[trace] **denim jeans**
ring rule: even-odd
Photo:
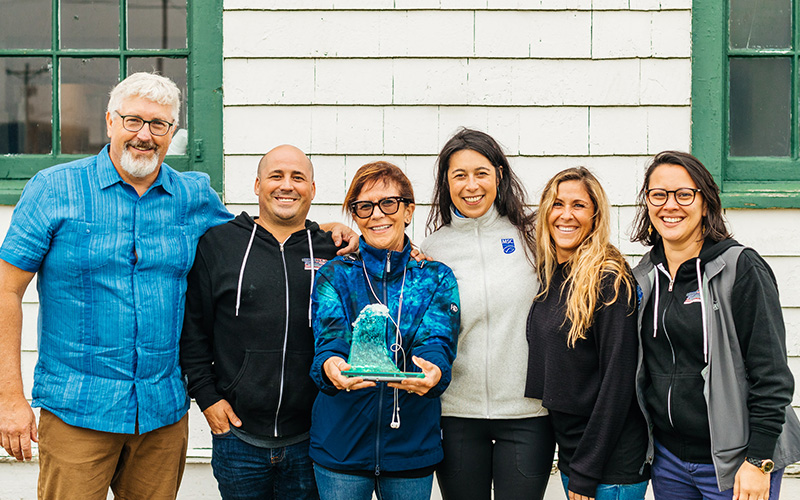
[[[213,436],[212,466],[214,475],[217,480],[220,493],[224,500],[315,500],[319,498],[317,491],[313,470],[313,465],[308,455],[309,440],[281,448],[261,448],[245,443],[230,432]]]
[[[371,500],[374,491],[379,500],[428,500],[431,496],[433,480],[433,474],[422,478],[393,478],[377,476],[373,477],[365,477],[334,472],[315,464],[314,469],[321,500]]]
[[[680,459],[656,441],[654,460],[651,471],[653,490],[655,500],[670,500],[679,498],[683,500],[731,500],[733,493],[733,488],[720,492],[718,488],[715,470],[713,464],[698,464],[684,461]],[[769,500],[779,500],[780,487],[784,470],[780,469],[771,472]]]
[[[647,489],[648,481],[629,484],[598,484],[594,499],[596,500],[644,500]],[[560,473],[565,493],[569,499],[568,488],[569,479],[564,473]],[[676,499],[681,497],[674,497]]]

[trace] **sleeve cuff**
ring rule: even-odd
[[[747,457],[762,459],[772,459],[778,438],[778,436],[768,434],[758,430],[751,430],[750,440],[747,452]]]
[[[596,497],[596,490],[600,480],[581,474],[572,468],[570,471],[568,487],[569,491],[592,498]]]
[[[218,394],[212,385],[207,385],[207,386],[194,390],[192,395],[197,403],[201,411],[205,411],[209,407],[221,400],[224,399],[222,395]]]

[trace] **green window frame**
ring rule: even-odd
[[[47,49],[0,49],[0,57],[43,57],[52,60],[52,119],[53,151],[49,154],[22,154],[0,155],[0,205],[15,205],[25,184],[33,175],[42,169],[89,155],[62,154],[60,150],[59,87],[59,62],[62,57],[102,57],[119,59],[120,79],[127,77],[127,59],[134,57],[178,57],[187,59],[187,124],[180,124],[189,132],[186,155],[167,156],[165,162],[179,171],[202,171],[210,175],[212,187],[221,195],[223,188],[222,100],[222,0],[187,0],[187,49],[128,49],[126,39],[126,24],[127,0],[120,0],[120,47],[112,49],[66,49],[60,47],[59,32],[60,0],[52,0],[52,36],[51,47]]]
[[[800,0],[794,0],[792,7],[792,49],[731,49],[729,45],[729,16],[730,0],[693,0],[692,16],[692,151],[708,168],[721,188],[722,206],[732,208],[800,208],[800,114],[797,109],[800,99]],[[751,156],[734,156],[730,154],[729,129],[730,90],[729,85],[729,58],[777,57],[791,57],[790,153],[787,157]]]

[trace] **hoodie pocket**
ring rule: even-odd
[[[241,367],[231,383],[223,389],[225,396],[243,422],[251,431],[265,426],[268,433],[274,420],[281,389],[282,350],[251,350],[247,349]]]

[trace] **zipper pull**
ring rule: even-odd
[[[386,270],[385,268],[387,276],[390,273],[391,269],[391,263],[390,259],[391,255],[391,251],[387,251]]]
[[[668,289],[669,292],[672,292],[673,288],[674,282],[673,280],[670,280],[670,283]]]
[[[379,464],[376,464],[375,472],[375,476],[380,476],[380,468]]]

